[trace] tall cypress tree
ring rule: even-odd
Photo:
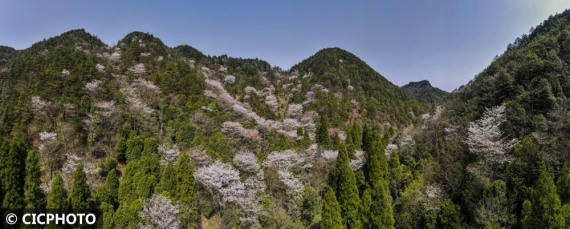
[[[141,155],[152,155],[157,153],[158,144],[155,138],[150,137],[144,139],[144,149]]]
[[[336,163],[336,171],[335,171],[337,194],[339,203],[341,207],[341,211],[343,218],[343,223],[346,228],[361,228],[362,226],[358,213],[360,206],[360,200],[356,180],[354,173],[350,167],[350,160],[346,149],[342,143],[339,147],[339,154]]]
[[[90,207],[90,201],[91,196],[89,187],[87,183],[86,173],[83,170],[83,166],[81,163],[77,168],[74,174],[73,181],[70,198],[71,200],[71,206],[74,212],[83,212],[87,211]]]
[[[172,199],[172,200],[176,200],[177,195],[176,190],[176,179],[177,181],[176,167],[172,165],[168,165],[162,168],[162,172],[161,179],[158,185],[158,189],[157,191],[164,194],[165,192],[168,193],[168,197]]]
[[[350,134],[353,137],[351,137],[354,144],[354,148],[357,149],[361,148],[362,138],[362,133],[361,128],[357,123],[353,123]]]
[[[5,182],[6,184],[5,177],[5,172],[7,156],[9,151],[9,142],[0,137],[0,204],[1,204],[5,194],[6,189]]]
[[[319,124],[316,131],[316,142],[324,146],[329,146],[330,144],[330,139],[328,131],[328,125],[326,116],[323,113],[321,116],[320,114],[320,119]]]
[[[374,133],[371,128],[367,125],[363,127],[362,142],[361,149],[368,153],[369,153],[373,151],[373,145],[376,140],[375,138],[376,138]]]
[[[532,203],[532,220],[536,228],[562,228],[564,225],[564,217],[560,213],[561,204],[553,180],[548,172],[544,169],[543,169],[535,186],[531,193]]]
[[[20,141],[16,140],[12,140],[9,145],[8,153],[6,155],[4,168],[3,175],[3,186],[5,191],[5,195],[2,203],[2,207],[6,209],[20,209],[24,208],[24,179],[25,169],[24,162],[27,153],[25,149],[24,144]]]
[[[195,197],[196,191],[193,168],[188,154],[182,154],[176,166],[176,189],[177,199],[183,204],[188,205],[192,205]]]
[[[570,199],[570,174],[569,170],[568,165],[569,164],[565,163],[557,182],[557,190],[559,194],[562,205],[563,204],[569,203]],[[570,222],[567,222],[567,224],[570,223]]]
[[[126,160],[127,162],[135,160],[137,160],[141,157],[144,147],[144,138],[141,136],[136,136],[132,135],[134,136],[130,136],[126,143],[127,148],[125,154]]]
[[[43,191],[40,186],[42,181],[40,180],[41,174],[38,155],[34,150],[28,153],[26,161],[26,165],[25,190],[25,199],[26,209],[31,210],[42,212],[45,207],[46,203],[45,195]]]
[[[371,204],[369,208],[368,217],[369,225],[366,225],[367,228],[393,228],[394,221],[391,204],[391,196],[389,195],[387,177],[387,164],[385,156],[383,152],[385,149],[382,144],[378,144],[372,143],[371,152],[367,152],[368,158],[366,166],[368,175],[367,176],[367,182],[370,188]]]
[[[363,226],[363,228],[369,228],[370,222],[370,210],[372,203],[372,199],[371,192],[372,192],[369,187],[366,187],[363,192],[361,200],[360,212],[361,222]]]
[[[108,174],[107,176],[105,185],[106,185],[109,191],[111,198],[112,202],[111,204],[115,207],[113,208],[117,208],[119,204],[118,194],[119,184],[119,175],[116,169],[112,169]]]
[[[524,200],[523,205],[522,203],[521,218],[521,225],[523,229],[527,229],[534,228],[535,222],[534,224],[534,219],[532,215],[532,203],[528,200]]]
[[[121,137],[117,142],[114,148],[115,152],[115,155],[118,162],[125,163],[127,159],[126,153],[127,151],[127,141],[125,137]]]
[[[47,202],[47,209],[50,211],[55,212],[59,212],[68,211],[70,207],[68,199],[67,192],[64,186],[63,180],[60,174],[58,174],[54,179],[52,182],[51,189],[48,195]]]
[[[339,204],[336,199],[334,191],[329,187],[327,187],[322,202],[322,219],[319,226],[320,229],[342,229],[343,225],[341,216],[341,212]]]
[[[181,206],[181,213],[183,216],[183,222],[182,220],[183,227],[189,227],[195,223],[199,221],[199,216],[196,211],[195,206],[195,201],[196,191],[193,168],[188,154],[182,154],[176,166],[176,195],[179,202]]]
[[[98,187],[97,191],[96,196],[97,201],[101,204],[101,206],[105,203],[110,205],[114,207],[114,208],[118,207],[119,203],[118,198],[118,191],[119,183],[117,171],[113,168],[108,174],[105,183]]]

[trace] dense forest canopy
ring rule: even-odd
[[[413,82],[401,88],[393,84],[356,56],[340,48],[325,48],[285,71],[262,60],[207,55],[188,45],[168,47],[158,38],[145,32],[132,32],[110,47],[83,29],[73,30],[37,43],[21,51],[0,45],[0,200],[3,209],[61,212],[100,211],[98,226],[105,228],[528,228],[567,228],[570,223],[570,115],[568,111],[570,87],[570,14],[569,10],[548,19],[512,44],[472,81],[450,93],[432,87],[428,81]]]

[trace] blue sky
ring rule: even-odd
[[[340,47],[354,53],[395,84],[402,85],[410,81],[429,79],[434,86],[450,91],[467,82],[488,65],[495,55],[502,53],[510,42],[551,15],[570,7],[570,0],[491,0],[463,1],[449,0],[429,1],[425,0],[361,1],[316,1],[306,0],[292,1],[155,1],[136,0],[126,1],[63,1],[59,0],[41,1],[12,1],[0,0],[0,44],[22,49],[45,38],[57,35],[71,29],[84,28],[112,46],[128,33],[135,30],[152,33],[169,46],[189,44],[209,55],[227,54],[231,56],[259,58],[286,69],[326,47]]]

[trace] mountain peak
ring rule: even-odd
[[[433,87],[429,81],[427,80],[422,80],[420,81],[412,81],[402,87],[432,87]]]
[[[330,90],[336,92],[343,92],[347,90],[358,95],[360,100],[368,100],[379,104],[382,109],[378,109],[371,113],[395,114],[394,117],[399,117],[401,121],[411,120],[412,116],[410,112],[416,113],[422,109],[421,105],[410,95],[377,72],[366,63],[355,55],[347,51],[337,47],[321,49],[310,57],[295,65],[291,68],[290,72],[298,72],[302,75],[307,74],[311,75],[310,80],[311,83],[321,85]],[[395,104],[404,105],[401,107],[394,106]]]
[[[133,42],[146,43],[153,43],[160,46],[166,46],[160,39],[149,33],[138,31],[133,31],[125,36],[120,42],[128,45]]]
[[[325,48],[318,51],[313,55],[297,64],[291,67],[291,71],[308,72],[312,72],[318,75],[327,72],[335,72],[340,73],[344,71],[348,68],[363,68],[358,71],[365,71],[369,74],[378,74],[369,66],[362,60],[355,55],[343,49],[336,47],[332,47],[330,48]]]
[[[74,29],[63,33],[59,35],[42,41],[34,44],[29,48],[33,50],[40,49],[48,49],[53,47],[62,46],[69,46],[74,47],[79,45],[84,46],[89,48],[93,48],[105,46],[105,45],[100,39],[93,35],[87,32],[83,29]]]
[[[440,102],[445,97],[449,94],[449,93],[442,90],[438,88],[432,86],[428,80],[423,80],[419,81],[411,82],[401,87],[419,101],[434,104]]]

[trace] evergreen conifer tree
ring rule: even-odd
[[[341,216],[341,212],[339,204],[336,199],[334,191],[329,187],[327,187],[322,202],[322,218],[320,222],[319,229],[342,229],[343,225]]]
[[[162,172],[160,183],[158,185],[158,193],[167,193],[167,196],[173,200],[176,200],[176,182],[177,178],[176,174],[176,170],[175,166],[171,165],[166,165],[168,166],[163,167]]]
[[[70,198],[71,202],[71,206],[74,212],[83,212],[87,211],[90,207],[90,201],[91,196],[89,187],[87,183],[86,173],[83,170],[83,165],[79,165],[76,170],[73,177],[73,182],[71,190],[71,194]]]
[[[330,139],[328,131],[328,126],[327,119],[325,115],[321,115],[320,118],[319,124],[316,131],[316,142],[324,146],[329,146],[330,144]]]
[[[548,172],[544,168],[531,194],[532,202],[532,212],[533,222],[537,228],[562,228],[564,224],[564,217],[560,213],[561,204],[553,180]]]
[[[565,163],[557,182],[557,190],[559,194],[560,198],[562,204],[566,204],[569,203],[570,199],[570,173],[567,162]],[[570,222],[566,222],[569,223],[570,223]]]
[[[51,189],[48,195],[47,202],[47,210],[53,212],[59,212],[68,211],[70,207],[66,189],[65,189],[62,176],[58,174],[52,182]]]
[[[385,148],[381,145],[377,146],[372,142],[372,152],[367,152],[368,156],[368,160],[366,166],[368,175],[367,176],[367,182],[370,188],[371,203],[368,218],[369,223],[368,228],[393,228],[394,222],[393,213],[392,215],[391,198],[388,188],[388,182],[386,181],[388,172],[387,169],[387,164],[385,156],[383,152]],[[380,150],[376,147],[381,147]]]
[[[45,195],[43,191],[40,186],[42,181],[40,180],[41,174],[38,155],[34,150],[28,153],[26,161],[26,165],[25,190],[25,199],[26,209],[31,210],[38,212],[42,212],[45,207],[46,203]]]
[[[196,189],[195,184],[193,167],[191,163],[190,158],[188,154],[182,154],[176,165],[176,185],[175,189],[176,195],[178,202],[181,206],[182,224],[185,227],[189,227],[198,222],[199,216],[196,211],[195,206]]]
[[[339,154],[336,163],[336,178],[337,184],[336,184],[338,200],[343,218],[343,223],[346,228],[360,228],[362,227],[358,213],[360,206],[360,200],[356,180],[354,173],[350,167],[350,160],[348,156],[348,153],[344,145],[340,144],[339,147]]]
[[[24,184],[25,166],[24,162],[27,154],[24,145],[21,141],[17,140],[12,140],[9,144],[8,151],[5,158],[4,162],[3,181],[3,186],[5,193],[2,204],[2,208],[9,209],[20,209],[24,208]]]

